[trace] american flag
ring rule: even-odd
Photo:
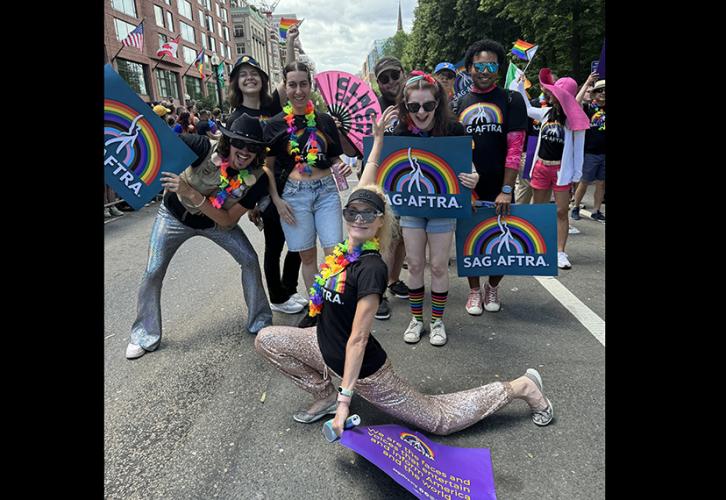
[[[129,33],[125,39],[121,42],[122,46],[133,46],[137,48],[141,51],[143,51],[143,20],[134,30]]]

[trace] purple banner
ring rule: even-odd
[[[599,80],[603,80],[606,79],[606,38],[603,42],[603,45],[601,51],[599,62],[597,67],[597,71]]]
[[[422,434],[398,425],[361,426],[344,431],[340,443],[364,457],[385,472],[398,483],[420,499],[452,500],[461,499],[483,500],[496,499],[495,489],[490,450],[486,448],[461,448],[442,445],[432,442]]]
[[[528,136],[526,147],[526,154],[525,163],[522,174],[522,177],[527,180],[531,180],[531,172],[533,164],[534,155],[538,139],[538,136]]]

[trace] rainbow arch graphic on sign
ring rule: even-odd
[[[145,117],[141,117],[135,124],[139,129],[138,134],[131,147],[126,147],[122,153],[126,156],[120,159],[127,167],[131,171],[147,185],[151,184],[158,174],[161,166],[161,147],[159,139],[152,126]],[[116,138],[129,131],[129,127],[141,113],[124,103],[110,99],[104,99],[104,136]]]
[[[421,170],[420,182],[425,186],[429,194],[461,194],[460,187],[453,169],[448,163],[435,154],[419,149],[411,148],[411,156],[416,158]],[[409,148],[393,151],[384,159],[378,170],[376,183],[389,192],[402,192],[406,183],[411,181],[412,169],[408,156]]]
[[[527,220],[514,216],[501,217],[506,222],[512,237],[510,243],[515,249],[517,254],[546,254],[546,247],[544,239],[538,230]],[[464,241],[464,255],[480,255],[491,254],[494,248],[499,242],[499,238],[502,233],[497,221],[497,217],[492,217],[481,222],[473,228]]]
[[[500,108],[496,105],[492,103],[475,103],[469,106],[462,111],[459,116],[459,121],[466,125],[471,125],[477,120],[487,122],[485,123],[500,124],[504,123],[503,114]]]
[[[425,453],[429,458],[434,459],[435,455],[433,451],[430,447],[414,434],[406,432],[402,432],[400,435],[400,439],[414,446],[421,446]],[[416,443],[415,445],[412,443]]]

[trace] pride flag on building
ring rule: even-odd
[[[527,61],[531,60],[534,56],[539,46],[532,44],[518,38],[513,47],[511,52],[521,60]]]
[[[200,74],[203,81],[204,81],[205,77],[204,72],[204,49],[201,49],[200,52],[194,62],[195,66]]]
[[[284,44],[286,42],[287,34],[288,30],[293,26],[298,23],[298,19],[292,18],[281,18],[280,21],[279,28],[280,42]]]

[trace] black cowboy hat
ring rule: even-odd
[[[237,59],[230,73],[231,78],[235,73],[243,64],[247,64],[258,70],[261,73],[269,80],[269,75],[265,72],[257,61],[251,56],[244,54]]]
[[[227,128],[219,124],[219,128],[222,133],[231,139],[236,139],[251,143],[268,145],[263,139],[263,130],[258,118],[253,117],[244,112],[239,118],[238,118]]]

